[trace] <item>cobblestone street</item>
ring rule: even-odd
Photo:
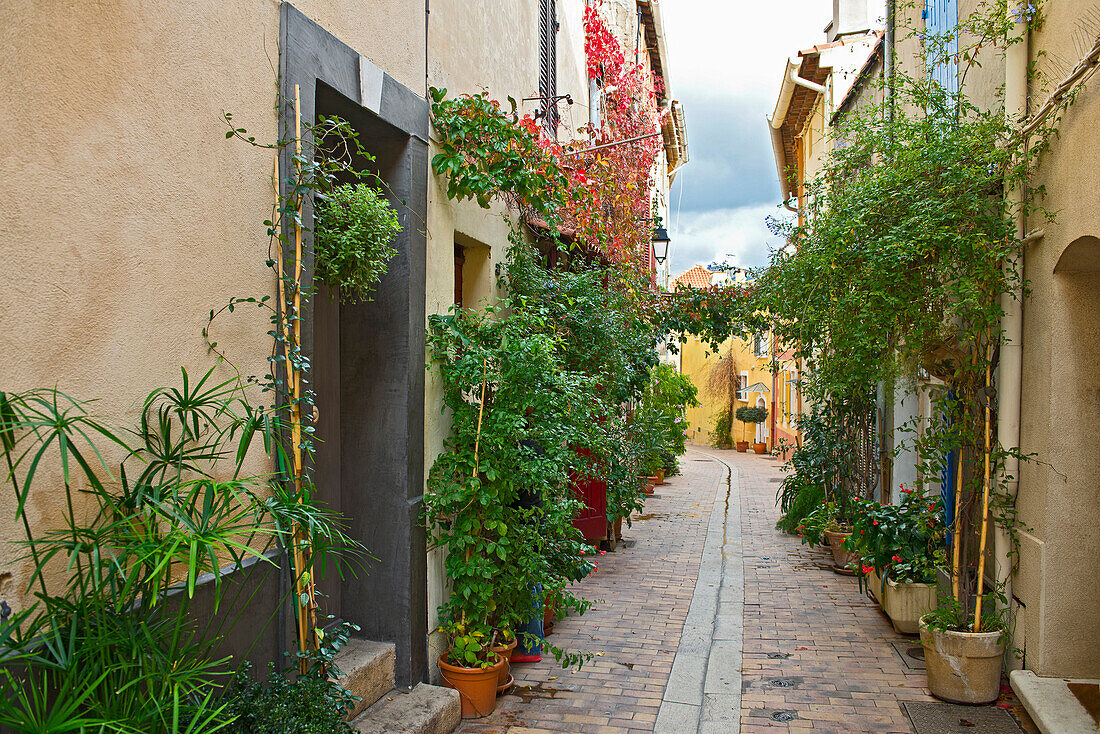
[[[558,669],[551,660],[513,667],[517,685],[489,718],[464,722],[458,731],[539,734],[546,732],[621,734],[644,731],[675,732],[912,732],[903,702],[935,701],[927,693],[917,638],[897,635],[876,604],[860,595],[856,579],[832,573],[826,549],[808,547],[774,529],[780,513],[773,503],[782,472],[773,457],[707,449],[689,451],[682,461],[683,474],[662,485],[624,533],[627,544],[599,559],[599,572],[578,585],[582,595],[597,602],[585,616],[560,621],[549,639],[568,650],[590,652],[596,656],[578,672]],[[715,584],[708,567],[721,568],[721,582]],[[744,610],[737,620],[728,619],[729,609]],[[739,544],[742,550],[736,559],[729,551]],[[1009,696],[1000,704],[1017,707]],[[714,562],[724,549],[725,563]]]

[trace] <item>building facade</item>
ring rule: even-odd
[[[0,388],[16,391],[53,384],[76,396],[100,399],[95,409],[108,422],[132,424],[148,391],[177,380],[180,368],[230,379],[233,369],[210,353],[204,333],[209,315],[233,297],[276,296],[265,223],[294,163],[289,146],[278,153],[227,138],[226,113],[261,144],[294,138],[297,110],[307,127],[322,115],[338,115],[357,131],[403,227],[389,268],[370,302],[346,304],[323,289],[302,312],[302,347],[312,366],[304,381],[316,392],[314,477],[322,503],[346,516],[349,532],[375,556],[358,574],[318,579],[322,612],[358,624],[366,638],[395,643],[397,684],[409,686],[433,676],[435,651],[428,648],[445,590],[442,549],[431,550],[419,516],[426,475],[449,430],[437,380],[424,369],[427,316],[493,301],[510,231],[503,206],[451,201],[429,162],[437,149],[430,123],[428,87],[518,100],[520,114],[539,112],[548,134],[566,143],[590,123],[599,126],[601,90],[589,81],[585,57],[584,0],[436,0],[432,2],[200,2],[184,4],[157,2],[144,7],[67,5],[40,9],[8,2],[0,53],[7,70],[3,90],[21,104],[4,106],[4,123],[23,134],[0,145],[10,172],[2,188],[8,268],[0,306],[9,319],[1,339]],[[666,121],[652,196],[667,221],[667,187],[687,156],[683,112],[672,98],[660,10],[657,0],[608,0],[603,8],[624,45],[662,82],[659,98]],[[213,326],[212,338],[244,377],[266,374],[272,347],[265,313],[243,309]],[[255,595],[255,608],[278,618],[252,656],[258,662],[279,661],[292,631],[274,578]],[[31,568],[12,553],[0,556],[0,597],[19,610]],[[62,516],[58,498],[46,491],[31,494],[27,512],[37,528],[53,528]],[[10,497],[0,500],[0,543],[22,538]],[[306,202],[303,278],[312,279],[311,206]],[[271,458],[257,452],[246,464],[255,475],[272,471]],[[244,639],[230,641],[230,652],[243,653]]]
[[[1095,347],[1100,329],[1100,221],[1091,179],[1098,157],[1092,132],[1100,122],[1100,95],[1078,83],[1092,74],[1100,54],[1100,33],[1085,2],[1046,4],[1038,11],[1027,4],[1009,3],[1007,20],[1017,41],[1001,48],[985,44],[970,69],[956,56],[932,64],[921,37],[949,31],[984,6],[972,0],[930,0],[912,7],[887,2],[885,32],[848,91],[832,111],[834,119],[868,101],[883,101],[882,79],[896,73],[929,77],[986,110],[1003,111],[1018,128],[1037,122],[1070,89],[1077,96],[1058,121],[1057,132],[1031,172],[1032,201],[1054,214],[1052,222],[1036,211],[1018,218],[1019,262],[1029,289],[1002,298],[1004,335],[994,380],[997,395],[996,440],[1030,458],[1021,462],[1009,459],[1003,475],[1016,525],[1013,534],[998,529],[988,556],[986,589],[1002,583],[1011,607],[1013,645],[1020,654],[1006,656],[1009,667],[1021,667],[1040,676],[1100,678],[1100,508],[1096,438],[1087,425],[1100,399],[1100,362]],[[885,499],[898,500],[898,485],[918,483],[917,459],[902,428],[917,429],[936,419],[927,393],[934,380],[915,374],[908,382],[880,388]],[[813,175],[812,122],[784,127],[789,115],[771,119],[785,198],[798,199],[798,184]],[[955,51],[975,40],[964,32],[951,42]],[[797,89],[790,108],[801,113]],[[818,114],[811,106],[802,116],[811,121]],[[817,108],[823,107],[826,95],[818,89]],[[800,73],[808,76],[804,55]],[[815,91],[804,85],[803,98]]]

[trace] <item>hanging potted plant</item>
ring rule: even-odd
[[[738,421],[742,422],[743,430],[743,440],[737,443],[739,447],[743,444],[748,445],[745,439],[748,424],[758,424],[764,422],[767,417],[767,412],[765,408],[758,407],[742,406],[736,410],[735,414]],[[755,453],[760,454],[765,454],[767,449],[766,443],[756,442],[754,441],[752,445]]]

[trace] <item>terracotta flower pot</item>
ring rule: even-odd
[[[736,450],[743,453],[747,452],[749,447],[749,443],[745,441],[737,441],[736,444]]]
[[[756,454],[765,454],[767,451],[767,447],[766,443],[752,443],[753,449]]]
[[[444,660],[445,655],[440,655],[437,662],[445,685],[458,691],[460,695],[461,705],[461,715],[464,719],[485,717],[495,710],[499,671],[505,666],[505,660],[499,659],[495,666],[484,668],[469,668],[452,665]]]
[[[556,603],[553,602],[553,597],[548,593],[544,599],[543,610],[544,634],[549,634],[553,629],[557,621],[556,608]]]
[[[967,704],[985,704],[996,700],[999,694],[1005,642],[1001,631],[979,633],[933,630],[927,627],[928,615],[920,620],[920,636],[926,659],[928,684],[931,694],[945,701]]]
[[[852,533],[844,532],[837,532],[826,530],[824,534],[828,541],[834,561],[834,568],[833,570],[844,575],[851,575],[855,572],[848,569],[850,563],[859,561],[860,557],[858,552],[844,550],[841,546],[842,542]]]
[[[938,605],[937,590],[935,584],[911,583],[897,583],[890,579],[887,580],[882,602],[882,608],[890,618],[895,631],[902,634],[914,635],[919,633],[920,620],[923,616],[936,609]]]
[[[665,480],[666,473],[664,469],[662,469],[657,472],[656,478],[657,480],[654,484],[659,486],[664,484]]]
[[[654,492],[654,485],[647,481],[643,488],[643,493],[647,495],[652,495]]]
[[[497,680],[498,688],[506,682],[509,676],[510,670],[510,658],[513,651],[518,646],[518,638],[513,638],[510,643],[503,645],[496,645],[491,648],[492,652],[496,653],[503,661],[504,665],[499,671]]]

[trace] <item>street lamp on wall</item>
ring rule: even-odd
[[[668,249],[671,240],[665,228],[660,226],[655,232],[652,241],[654,256],[657,263],[664,264],[668,256]]]

